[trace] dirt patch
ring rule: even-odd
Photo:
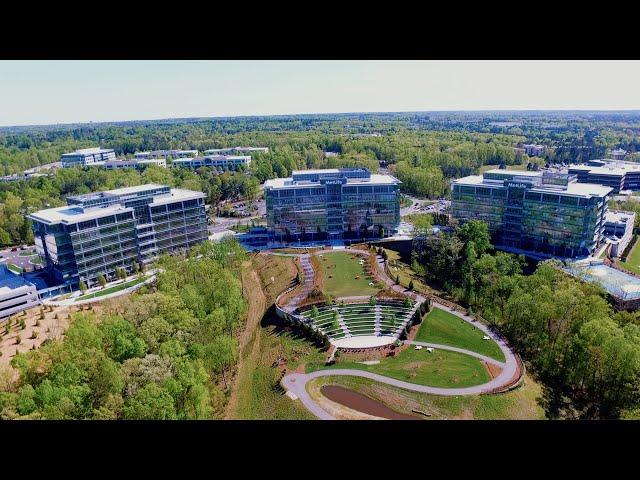
[[[398,412],[379,402],[367,396],[343,387],[334,385],[326,385],[321,388],[321,394],[330,400],[346,407],[372,416],[393,420],[416,420],[420,419],[414,415],[405,414]]]
[[[46,340],[54,340],[63,338],[64,334],[70,323],[70,316],[77,312],[84,311],[88,313],[92,311],[99,312],[102,307],[92,303],[90,311],[88,306],[70,306],[58,307],[40,306],[25,310],[2,323],[0,331],[0,365],[8,365],[17,352],[22,353],[38,348]],[[10,321],[10,326],[7,334],[5,327]]]
[[[260,337],[259,333],[260,323],[266,309],[266,298],[263,292],[258,274],[250,266],[246,266],[242,271],[243,296],[249,300],[249,306],[247,316],[247,322],[245,328],[239,336],[239,350],[241,354],[238,359],[236,380],[232,382],[231,394],[226,409],[226,418],[233,418],[233,414],[236,410],[238,398],[238,386],[242,377],[251,374],[250,367],[256,363],[255,358],[260,350]]]
[[[490,376],[492,380],[493,379],[497,377],[501,374],[502,370],[502,368],[494,364],[486,362],[482,361],[484,362],[482,362]]]

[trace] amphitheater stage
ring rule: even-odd
[[[362,336],[355,336],[347,338],[334,339],[330,342],[338,348],[374,348],[394,343],[396,339],[394,336],[384,336],[364,335]]]

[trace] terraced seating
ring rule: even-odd
[[[410,319],[414,309],[413,302],[411,307],[406,307],[402,301],[392,301],[379,302],[375,306],[367,303],[325,306],[318,307],[318,313],[313,319],[310,308],[300,313],[301,317],[311,322],[331,339],[335,339],[353,336],[371,335],[380,336],[393,336],[398,334],[405,323]],[[334,311],[338,312],[337,325],[334,316]]]

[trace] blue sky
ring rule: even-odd
[[[537,109],[640,109],[640,61],[0,61],[0,125],[19,125],[189,117],[339,112]]]

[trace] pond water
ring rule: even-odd
[[[413,415],[400,413],[373,399],[367,396],[343,387],[334,385],[326,385],[321,388],[322,395],[335,402],[357,411],[374,416],[392,420],[418,420],[422,418]]]

